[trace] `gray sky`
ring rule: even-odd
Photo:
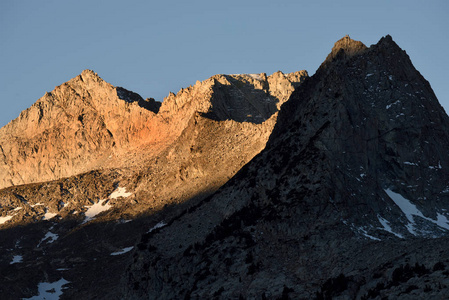
[[[85,69],[93,69],[106,81],[160,101],[171,91],[176,93],[181,89],[216,74],[255,73],[291,72],[304,69],[312,76],[336,41],[347,34],[369,46],[388,34],[409,54],[415,66],[430,83],[443,106],[449,111],[448,57],[446,53],[449,48],[449,1],[417,1],[413,0],[377,1],[313,1],[235,0],[219,1],[154,1],[36,0],[1,0],[0,5],[0,127],[17,117],[21,111],[30,106],[46,92],[81,73]]]

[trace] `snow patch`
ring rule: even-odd
[[[363,235],[373,240],[380,241],[382,240],[380,239],[370,235],[365,232],[362,232]]]
[[[442,167],[440,162],[439,160],[438,166],[430,166],[427,168],[432,169],[442,169]]]
[[[7,216],[3,217],[0,217],[0,224],[3,224],[13,218],[13,216]]]
[[[132,195],[132,193],[126,192],[126,188],[122,187],[118,187],[114,192],[109,195],[109,198],[114,199],[116,199],[120,197],[124,197],[124,198],[128,197]]]
[[[51,213],[47,211],[44,215],[43,220],[49,220],[51,219],[57,215],[57,213]]]
[[[366,226],[361,227],[357,227],[354,223],[352,223],[349,225],[347,221],[346,220],[342,220],[342,222],[346,225],[350,226],[350,227],[353,232],[357,234],[361,234],[366,237],[373,240],[380,241],[382,240],[378,238],[368,234],[367,231],[366,229],[365,231]]]
[[[383,227],[382,229],[386,231],[391,233],[400,238],[403,238],[403,236],[399,234],[394,232],[389,224],[389,222],[385,219],[381,217],[378,215],[377,217],[379,221]]]
[[[26,299],[35,300],[45,299],[50,300],[57,300],[63,293],[64,285],[71,283],[63,278],[60,279],[60,280],[52,283],[44,282],[38,284],[38,290],[39,294],[30,298],[26,298]]]
[[[368,234],[366,230],[361,227],[358,228],[358,229],[364,236],[369,238],[370,239],[378,241],[381,241],[381,239],[375,237]]]
[[[12,218],[18,213],[14,214],[10,216],[7,215],[3,217],[0,217],[0,224],[3,224],[12,219]],[[14,211],[16,212],[24,208],[22,207],[17,207],[10,211]]]
[[[418,210],[416,206],[406,199],[401,195],[392,191],[389,189],[385,190],[385,191],[389,197],[390,197],[406,216],[410,223],[415,223],[414,221],[414,217],[412,216],[419,216],[425,218],[422,213]]]
[[[95,204],[91,206],[84,206],[88,208],[88,209],[85,213],[86,218],[85,219],[83,222],[83,224],[91,220],[96,216],[101,213],[110,209],[113,206],[108,203],[102,204],[108,199],[103,199],[105,200],[100,200]]]
[[[45,205],[41,203],[37,203],[35,204],[29,205],[34,208],[36,206],[40,206]]]
[[[418,165],[417,163],[414,163],[406,161],[407,162],[402,163],[405,165],[419,166]]]
[[[117,221],[119,222],[117,223],[125,224],[130,222],[134,220],[131,219],[127,220],[126,219],[122,219]]]
[[[162,221],[158,223],[149,230],[148,233],[149,233],[158,228],[159,228],[163,227],[167,225],[164,221]]]
[[[394,192],[389,189],[385,190],[388,195],[395,203],[401,210],[405,215],[409,221],[409,222],[406,226],[409,232],[413,234],[413,235],[417,235],[415,231],[415,227],[416,223],[415,224],[414,215],[422,218],[435,224],[441,228],[449,230],[449,220],[443,215],[437,213],[437,220],[432,219],[424,216],[420,210],[416,206],[399,194]]]
[[[449,230],[449,221],[446,216],[443,215],[439,213],[437,213],[437,219],[436,223],[433,221],[436,224],[441,227],[446,229]]]
[[[261,81],[262,79],[262,77],[258,74],[248,74],[248,76],[252,77],[254,79]]]
[[[52,243],[57,240],[59,236],[58,235],[53,233],[49,231],[50,232],[47,232],[45,236],[42,238],[37,247],[38,247],[43,243],[41,242],[47,241],[47,243]]]
[[[114,256],[119,255],[126,253],[130,251],[135,247],[132,246],[130,247],[123,248],[122,250],[119,250],[121,251],[111,253],[110,255]]]
[[[396,102],[390,104],[386,106],[386,109],[388,109],[393,105],[394,105],[398,104],[402,101],[399,100],[395,101]]]
[[[21,263],[23,258],[21,255],[16,255],[12,257],[14,258],[13,259],[10,263],[10,264]]]

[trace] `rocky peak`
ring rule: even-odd
[[[378,46],[387,47],[394,47],[394,48],[402,50],[394,41],[391,35],[387,35],[383,37],[382,37],[377,44]]]
[[[308,76],[308,71],[302,70],[296,72],[288,73],[284,74],[283,72],[279,71],[275,72],[267,78],[268,88],[270,95],[271,95],[279,99],[278,104],[277,102],[278,110],[282,104],[287,101],[294,89],[298,87]]]
[[[264,73],[256,74],[233,74],[229,75],[219,74],[201,82],[197,81],[196,85],[180,90],[177,94],[171,93],[164,100],[161,106],[159,113],[169,118],[179,114],[189,116],[195,111],[206,114],[211,118],[217,120],[234,120],[240,122],[245,122],[262,123],[271,117],[289,97],[293,91],[307,76],[306,70],[284,75],[282,72],[277,72],[272,75],[268,76]]]
[[[155,113],[150,109],[156,110],[157,106],[149,101],[145,101],[138,95],[125,89],[113,86],[102,79],[94,72],[90,70],[85,70],[78,76],[58,86],[51,92],[47,93],[29,108],[22,112],[20,116],[6,126],[0,129],[0,150],[2,154],[0,160],[0,188],[8,186],[56,179],[77,174],[98,168],[102,165],[117,164],[107,159],[112,153],[121,152],[123,147],[135,147],[142,143],[142,137],[148,137],[149,128],[147,122],[155,117]],[[154,138],[146,141],[154,143]]]
[[[79,76],[81,80],[85,82],[92,81],[96,82],[103,81],[103,80],[95,71],[88,69],[86,69],[82,71],[82,72]]]
[[[440,236],[446,234],[447,223],[443,222],[436,226],[438,215],[443,221],[449,216],[444,213],[448,204],[447,182],[439,179],[449,177],[449,161],[447,157],[449,145],[449,119],[440,105],[428,83],[414,67],[408,56],[388,35],[377,43],[346,60],[334,60],[326,63],[325,72],[319,71],[297,89],[279,115],[277,123],[267,148],[285,146],[287,139],[300,145],[313,147],[330,168],[325,174],[341,174],[328,177],[332,201],[348,206],[366,204],[370,210],[364,217],[349,208],[344,214],[353,225],[353,231],[363,236],[364,229],[368,235],[381,237],[380,233],[368,232],[381,220],[386,220],[395,228],[393,232],[402,237],[423,236]],[[416,207],[423,219],[415,224],[405,218],[394,219],[402,213],[397,208],[398,198]],[[344,189],[358,191],[351,194],[356,198],[335,199],[346,193]],[[288,134],[281,133],[296,130],[297,134],[287,138]],[[388,204],[378,204],[379,199]]]
[[[347,58],[351,57],[362,52],[368,48],[361,42],[360,41],[356,41],[350,38],[348,34],[346,36],[337,41],[334,45],[332,49],[330,54],[326,58],[325,62],[329,62],[335,59],[336,57]]]
[[[213,196],[156,232],[146,235],[143,251],[137,251],[130,269],[127,285],[141,287],[135,290],[128,288],[128,297],[203,298],[221,289],[223,298],[257,298],[262,290],[271,298],[279,298],[288,281],[293,288],[291,298],[299,299],[322,298],[312,286],[321,281],[323,291],[328,284],[332,293],[323,298],[370,299],[368,289],[378,284],[379,289],[392,288],[386,284],[399,257],[413,258],[415,254],[400,250],[397,245],[416,245],[439,244],[426,239],[449,236],[449,185],[449,120],[426,82],[414,68],[404,51],[385,51],[395,45],[388,36],[369,48],[345,38],[339,41],[325,67],[299,86],[281,109],[276,126],[265,149],[245,166]],[[326,279],[339,276],[353,278],[357,284],[351,285]],[[201,266],[195,263],[206,257],[207,261]],[[166,278],[159,276],[165,270],[171,275]],[[431,266],[436,263],[430,259],[426,263]],[[391,267],[389,275],[383,272]],[[231,258],[223,265],[225,257]],[[190,274],[200,274],[195,279]]]

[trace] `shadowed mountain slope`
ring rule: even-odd
[[[177,218],[165,221],[167,225],[143,236],[123,283],[124,297],[169,299],[174,298],[256,298],[329,299],[337,297],[344,299],[376,299],[386,296],[405,299],[416,297],[441,297],[448,292],[445,266],[449,260],[443,249],[448,244],[449,216],[449,186],[449,119],[437,100],[429,84],[414,68],[407,54],[397,46],[389,35],[369,48],[346,37],[337,42],[331,53],[315,74],[298,87],[281,109],[277,123],[265,149],[246,165],[225,185],[213,195]]]

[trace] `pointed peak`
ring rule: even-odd
[[[349,35],[346,35],[346,36],[337,41],[334,45],[330,54],[327,56],[326,61],[332,61],[336,56],[350,57],[357,54],[362,52],[368,48],[362,43],[362,42],[354,40],[349,37]]]
[[[392,35],[387,34],[387,35],[381,38],[380,41],[393,42],[393,40],[391,36]]]
[[[98,76],[98,74],[94,71],[90,69],[86,69],[82,71],[81,75],[93,75]]]
[[[333,48],[332,50],[338,51],[342,49],[346,51],[352,51],[356,50],[365,49],[367,48],[362,42],[351,39],[349,35],[346,35],[346,36],[342,38],[335,43]]]
[[[80,75],[80,79],[83,81],[86,81],[91,80],[98,81],[102,80],[100,76],[95,72],[94,71],[89,69],[84,69]]]
[[[382,37],[377,44],[377,46],[389,48],[393,47],[396,48],[400,48],[394,41],[390,35],[385,35],[387,36]]]

